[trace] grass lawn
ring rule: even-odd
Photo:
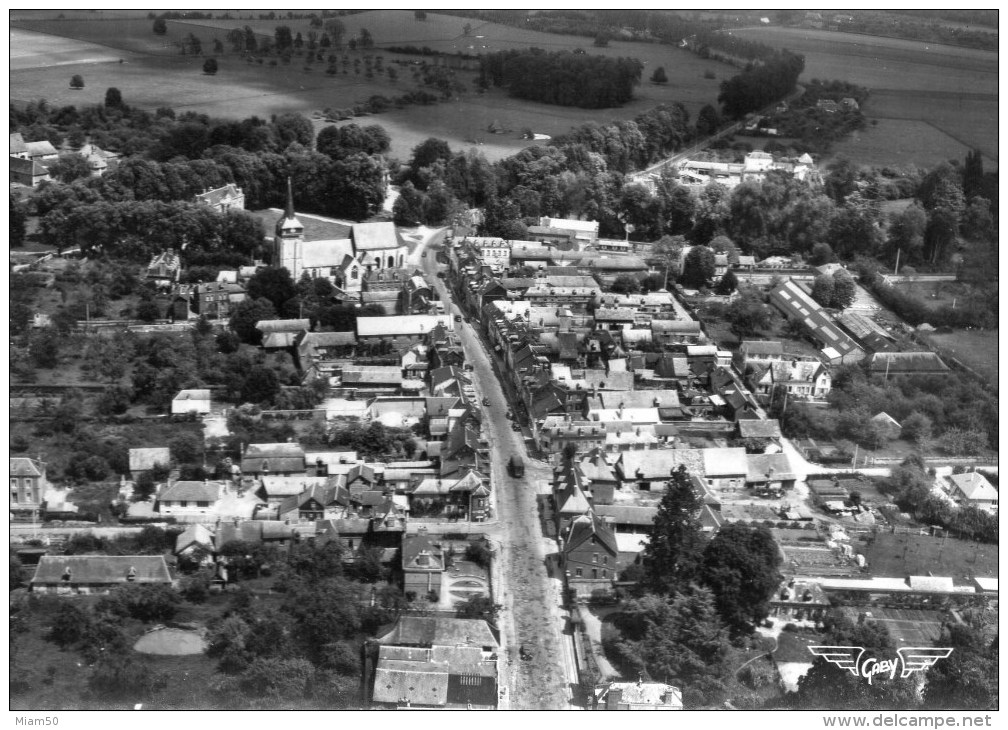
[[[896,645],[923,646],[933,645],[940,637],[944,617],[942,612],[913,609],[879,608],[873,606],[870,611],[870,619],[885,626]],[[856,623],[864,611],[858,608],[844,609],[848,617]]]
[[[939,347],[952,353],[952,355],[987,378],[993,384],[998,384],[999,362],[999,343],[998,330],[965,330],[959,329],[948,333],[929,333],[926,338]]]
[[[906,534],[880,532],[873,537],[857,543],[856,551],[865,555],[869,570],[873,576],[902,578],[911,575],[921,575],[952,576],[958,585],[975,576],[998,577],[998,546],[962,540],[950,537],[946,538]]]
[[[962,158],[966,148],[979,148],[995,167],[998,155],[998,53],[936,44],[808,29],[769,27],[731,31],[743,37],[804,54],[806,63],[802,79],[840,79],[870,88],[871,92],[863,110],[868,119],[878,119],[879,123],[836,145],[835,154],[867,165],[932,165],[951,156]]]

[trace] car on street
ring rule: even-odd
[[[512,422],[512,430],[518,432],[522,431],[521,430],[521,425],[517,422]]]
[[[462,317],[458,314],[457,314],[455,315],[454,316],[454,321],[457,323],[462,321]]]
[[[482,401],[482,405],[485,406],[490,406],[490,401],[488,397],[483,397]]]

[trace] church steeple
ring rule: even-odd
[[[303,227],[299,220],[295,217],[291,179],[288,175],[287,182],[287,190],[286,205],[284,213],[277,222],[275,233],[277,238],[300,238],[303,233]]]

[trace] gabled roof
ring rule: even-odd
[[[358,337],[377,336],[416,336],[428,333],[440,323],[450,330],[452,326],[450,315],[399,315],[397,316],[358,317],[356,321]]]
[[[632,480],[639,478],[650,480],[671,478],[672,471],[683,465],[692,474],[704,475],[704,457],[701,449],[654,449],[652,450],[636,450],[626,451],[621,454],[618,463],[623,479]]]
[[[48,169],[40,163],[33,160],[16,157],[9,157],[9,163],[10,171],[24,175],[30,175],[33,177],[39,177],[48,175]]]
[[[564,552],[569,553],[595,537],[596,544],[600,544],[607,548],[612,555],[617,555],[619,551],[615,536],[612,531],[601,518],[593,513],[589,512],[573,520],[569,527],[564,545]]]
[[[745,448],[727,447],[729,448],[707,448],[703,449],[704,470],[707,477],[743,475],[747,473],[747,464]]]
[[[137,555],[129,556],[83,555],[79,556],[56,555],[41,557],[31,585],[47,585],[64,583],[62,579],[69,567],[70,574],[69,584],[99,585],[135,583],[140,584],[171,584],[171,577],[163,556],[149,556]],[[131,581],[126,578],[132,573],[134,579]]]
[[[23,457],[10,457],[10,476],[21,477],[41,477],[43,473],[38,462],[32,459]]]
[[[179,481],[162,490],[158,497],[160,502],[177,501],[204,501],[212,503],[218,500],[224,487],[223,483],[218,481],[205,482],[201,481]]]
[[[967,499],[981,501],[997,501],[999,493],[983,475],[977,472],[966,472],[968,473],[951,475],[949,479]]]
[[[597,505],[593,508],[598,516],[604,518],[610,518],[610,522],[618,524],[627,524],[644,527],[650,527],[653,523],[658,511],[657,505],[627,505],[613,504],[611,505]]]
[[[353,251],[351,239],[324,239],[326,240],[304,241],[301,245],[301,266],[305,269],[313,269],[318,268],[325,269],[339,266],[345,261],[345,257]]]
[[[203,547],[209,550],[213,550],[213,534],[204,526],[200,524],[191,524],[176,538],[174,554],[178,555],[189,547],[195,545]]]
[[[936,353],[927,351],[919,352],[879,352],[872,356],[869,366],[870,372],[883,373],[887,371],[891,374],[904,373],[922,373],[945,372],[950,369]]]
[[[440,541],[427,534],[418,534],[403,536],[401,549],[402,555],[402,566],[404,570],[414,569],[431,571],[432,570],[445,570],[444,553]]]
[[[256,329],[263,333],[287,332],[299,334],[310,330],[310,321],[307,319],[279,319],[275,320],[263,320],[256,323]]]
[[[211,391],[208,389],[185,389],[187,390],[182,390],[175,396],[174,401],[185,401],[204,400],[209,401],[211,398]]]
[[[23,137],[20,133],[10,133],[9,137],[10,139],[10,150],[9,154],[13,156],[14,155],[26,153],[28,149]]]
[[[782,436],[778,419],[743,419],[738,422],[739,438],[761,438],[778,439]]]
[[[400,247],[401,243],[398,239],[395,227],[392,222],[355,223],[352,227],[352,236],[355,252],[366,251],[392,249]]]
[[[739,350],[744,355],[783,355],[783,345],[781,341],[773,340],[742,341]]]
[[[747,466],[746,479],[751,482],[760,482],[769,480],[792,480],[796,478],[793,468],[787,455],[783,453],[775,453],[773,454],[747,454],[745,458]]]
[[[498,643],[486,621],[479,619],[467,619],[417,616],[401,616],[395,626],[386,634],[376,639],[378,644],[387,645],[428,647],[437,646],[469,646],[497,648]]]
[[[221,187],[212,190],[208,190],[195,196],[197,201],[210,205],[219,205],[229,199],[239,196],[241,193],[237,187],[230,183]]]
[[[168,447],[152,447],[148,448],[131,448],[128,453],[129,463],[129,470],[132,472],[151,470],[158,465],[168,466],[170,462],[170,451]]]
[[[380,659],[376,667],[372,700],[377,703],[396,704],[424,707],[443,707],[447,704],[449,679],[447,662],[442,663]]]

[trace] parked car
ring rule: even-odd
[[[485,406],[490,406],[490,401],[488,397],[483,397],[482,401],[482,405]]]
[[[509,458],[508,467],[509,471],[513,477],[518,478],[522,477],[524,474],[524,465],[521,457],[515,454]]]
[[[462,321],[462,319],[461,315],[457,314],[455,315],[454,316],[454,321],[457,323]]]

